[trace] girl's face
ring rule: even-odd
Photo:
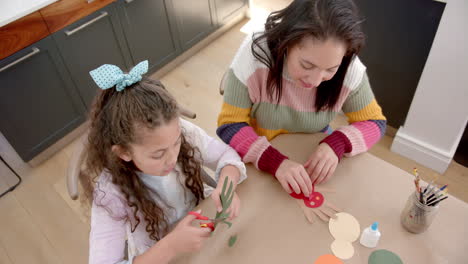
[[[134,163],[143,173],[156,176],[163,176],[167,175],[175,168],[181,145],[181,129],[179,121],[179,118],[174,118],[173,120],[154,129],[142,128],[138,131],[140,139],[138,143],[130,144],[130,152],[124,151],[119,154],[119,157],[126,161],[133,161]]]
[[[330,38],[324,41],[314,39],[311,37],[305,37],[296,45],[288,50],[287,63],[287,67],[289,75],[295,81],[297,86],[308,88],[315,88],[320,85],[321,82],[329,80],[334,76],[338,69],[346,52],[346,47],[343,42]]]

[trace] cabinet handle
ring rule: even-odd
[[[109,14],[105,11],[100,13],[102,14],[101,15],[83,24],[72,30],[69,30],[65,31],[65,34],[68,36],[70,36],[75,33],[90,25],[103,18],[107,16]]]
[[[31,57],[40,52],[40,49],[35,47],[33,47],[31,52],[24,56],[16,60],[1,68],[0,67],[0,72],[2,72],[7,69]]]
[[[135,0],[125,0],[126,3],[129,4],[133,2]]]

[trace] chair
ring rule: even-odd
[[[219,87],[219,91],[220,95],[224,95],[224,90],[225,90],[224,88],[226,80],[227,75],[227,71],[223,74]]]
[[[84,146],[87,138],[88,133],[84,133],[79,139],[78,143],[72,154],[72,156],[69,162],[67,172],[67,187],[69,195],[72,200],[76,200],[79,196],[79,191],[78,187],[79,183],[79,175],[83,165],[83,161],[86,159],[86,154],[84,150]],[[202,168],[201,173],[202,180],[208,185],[216,189],[216,183],[214,179]],[[180,107],[181,115],[191,119],[195,119],[197,114],[187,109]]]

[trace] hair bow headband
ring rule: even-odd
[[[143,74],[147,73],[148,69],[148,61],[146,60],[139,63],[134,67],[127,73],[125,73],[117,66],[109,64],[105,64],[96,69],[90,71],[90,75],[99,88],[104,90],[111,88],[115,86],[117,91],[122,91],[126,87],[131,85],[141,80]]]

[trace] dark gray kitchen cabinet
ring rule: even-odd
[[[62,56],[83,101],[89,109],[97,92],[98,88],[88,73],[103,64],[111,64],[116,65],[121,68],[125,73],[132,64],[120,25],[119,19],[115,7],[114,3],[66,27],[53,35]]]
[[[197,43],[238,14],[246,7],[246,0],[119,0],[75,22],[46,38],[0,61],[0,115],[3,119],[0,123],[0,131],[24,161],[29,161],[84,122],[98,88],[89,75],[90,71],[104,64],[115,64],[125,72],[137,63],[147,59],[150,63],[150,74],[168,63],[177,56]]]
[[[179,40],[184,51],[192,46],[216,29],[216,23],[213,11],[213,2],[210,0],[171,0],[177,24]]]
[[[150,71],[155,70],[159,68],[177,56],[180,50],[175,33],[175,28],[173,28],[175,21],[174,17],[171,13],[171,6],[166,3],[169,1],[159,0],[120,0],[118,10],[120,23],[124,32],[125,39],[130,51],[133,66],[144,60],[149,60]]]
[[[28,161],[85,121],[85,108],[76,91],[73,83],[67,72],[54,42],[50,36],[40,41],[0,61],[0,115],[2,119],[0,123],[0,131],[13,147],[24,161]]]
[[[218,23],[222,25],[223,24],[227,21],[233,16],[237,14],[246,4],[247,0],[214,0],[215,4],[217,17],[218,19]]]

